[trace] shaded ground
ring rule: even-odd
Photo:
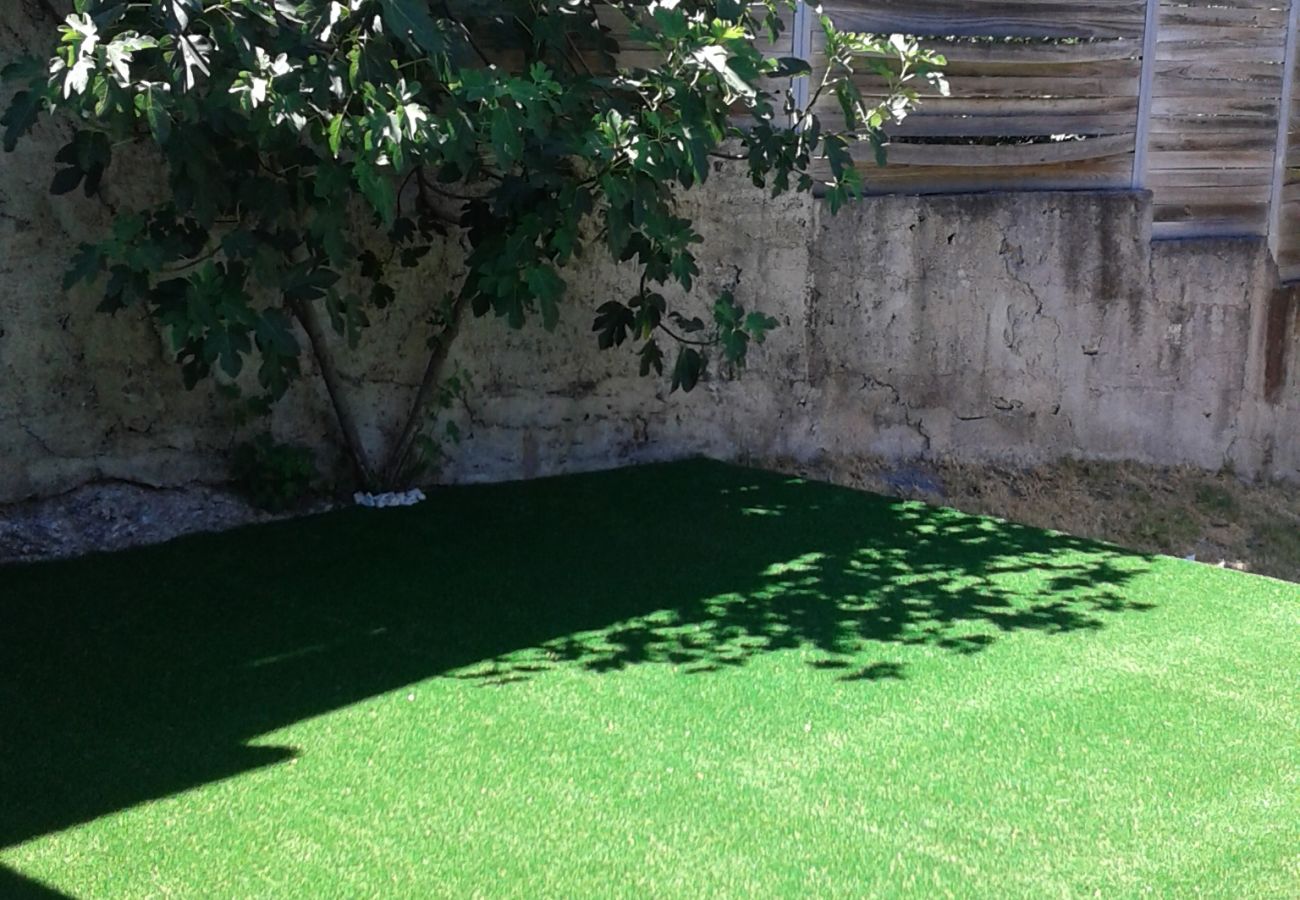
[[[1300,484],[1245,481],[1228,472],[1213,473],[1193,468],[1164,468],[1131,463],[1064,461],[1056,464],[1024,468],[939,461],[899,465],[877,459],[867,458],[810,466],[786,460],[769,461],[773,468],[889,495],[910,498],[1116,544],[1142,552],[1166,554],[1300,582]]]
[[[84,485],[57,497],[0,505],[0,563],[61,558],[162,542],[195,532],[223,530],[250,523],[270,521],[275,518],[254,508],[230,489],[197,485],[179,489],[162,489],[112,481]]]
[[[1116,544],[1141,552],[1164,554],[1300,582],[1300,484],[1247,482],[1227,472],[1212,473],[1192,468],[1161,468],[1132,463],[1062,462],[1030,468],[937,461],[898,463],[870,457],[817,465],[782,459],[760,461],[765,467],[895,497],[911,499]],[[159,489],[118,482],[90,484],[53,498],[0,506],[0,563],[63,558],[162,542],[187,534],[216,531],[285,517],[261,512],[229,488],[195,485],[178,489]],[[332,503],[322,497],[295,514],[311,514],[329,509]]]
[[[13,893],[47,885],[74,896],[485,893],[510,895],[872,893],[887,889],[924,896],[981,885],[994,895],[1196,892],[1231,883],[1246,893],[1284,893],[1300,879],[1300,762],[1296,737],[1300,590],[1284,584],[923,506],[704,461],[510,485],[444,489],[418,508],[342,511],[73,561],[0,568],[0,771],[0,888]]]

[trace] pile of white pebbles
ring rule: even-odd
[[[427,499],[425,495],[419,488],[401,492],[392,492],[375,494],[366,492],[356,492],[353,498],[356,504],[363,507],[378,508],[412,506]]]

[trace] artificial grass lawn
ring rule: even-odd
[[[507,485],[446,489],[412,510],[352,510],[71,562],[0,569],[0,867],[0,893],[37,892],[41,884],[73,896],[749,895],[1167,895],[1297,896],[1300,886],[1300,587],[1171,559],[1147,558],[1058,535],[705,461]]]

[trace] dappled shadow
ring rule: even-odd
[[[730,466],[700,461],[521,484],[444,490],[416,509],[347,511],[89,559],[0,570],[0,848],[160,796],[283,761],[298,751],[248,744],[258,735],[433,675],[502,688],[567,666],[598,673],[646,664],[673,666],[691,678],[744,666],[759,654],[793,650],[807,656],[810,676],[838,679],[848,690],[907,677],[906,666],[890,655],[915,645],[961,660],[1017,630],[1061,632],[1101,628],[1109,616],[1146,607],[1124,587],[1148,562],[1090,542]]]
[[[763,486],[763,499],[796,491],[805,502],[756,505],[752,487],[719,491],[718,504],[741,516],[778,517],[769,523],[780,538],[822,547],[762,567],[733,582],[739,590],[687,599],[595,631],[566,634],[538,646],[485,661],[454,676],[492,685],[516,682],[555,666],[576,664],[597,673],[644,663],[668,663],[694,673],[741,665],[758,653],[807,647],[827,655],[809,663],[814,669],[845,670],[842,681],[904,677],[901,665],[880,661],[863,667],[854,663],[874,645],[929,645],[958,654],[977,653],[995,641],[995,634],[1028,629],[1058,633],[1102,627],[1102,614],[1148,609],[1118,590],[1145,562],[1099,545],[914,503],[891,503],[874,511],[888,516],[864,528],[860,520],[841,531],[836,508],[847,498],[824,486],[791,481]],[[722,555],[769,559],[777,548],[718,546]],[[746,542],[765,526],[743,526]]]

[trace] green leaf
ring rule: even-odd
[[[631,306],[636,310],[635,329],[637,336],[643,339],[648,338],[659,326],[667,307],[666,299],[662,295],[655,292],[648,292],[639,296],[632,301]]]
[[[681,390],[685,393],[689,393],[698,383],[705,370],[705,360],[694,347],[682,347],[679,353],[672,376],[671,391]]]
[[[616,301],[608,301],[600,306],[592,328],[592,332],[598,332],[598,345],[600,349],[608,349],[613,346],[621,345],[627,338],[629,331],[634,327],[635,319],[633,311],[623,304]]]
[[[207,362],[218,362],[225,373],[232,378],[237,377],[242,369],[243,361],[243,354],[252,349],[246,333],[234,328],[217,327],[209,331],[204,342],[204,354]]]
[[[745,318],[745,329],[751,336],[756,343],[763,343],[768,332],[778,327],[779,323],[777,319],[758,312],[751,312]]]
[[[542,313],[544,328],[548,331],[553,331],[558,323],[559,319],[558,303],[565,289],[565,283],[553,269],[548,266],[534,266],[529,269],[527,275],[527,283]]]
[[[753,98],[756,92],[754,88],[739,75],[734,70],[729,63],[729,56],[727,50],[723,47],[715,45],[709,45],[692,52],[696,60],[716,72],[733,91],[744,97]]]
[[[853,162],[848,150],[848,146],[844,138],[838,135],[826,135],[823,144],[824,151],[832,172],[833,177],[838,181],[845,178],[846,171],[852,168]]]
[[[340,113],[335,116],[330,123],[328,130],[328,144],[332,155],[337,158],[340,150],[345,116]]]
[[[210,77],[211,73],[207,60],[213,46],[206,39],[189,33],[178,38],[178,44],[181,51],[181,58],[183,65],[183,77],[185,89],[190,91],[196,86],[198,79],[195,73],[196,69],[204,75]]]
[[[281,285],[285,299],[291,302],[308,301],[319,299],[325,296],[327,291],[339,281],[340,276],[335,272],[327,268],[314,265],[313,261],[308,260],[287,273]]]
[[[155,95],[155,88],[151,86],[138,95],[137,104],[141,106],[151,132],[156,142],[160,145],[166,144],[170,137],[172,128],[171,115],[163,103]]]
[[[103,270],[104,261],[101,248],[84,242],[79,248],[77,253],[73,256],[69,270],[65,274],[62,284],[64,291],[69,290],[79,283],[93,281]]]
[[[121,309],[126,308],[129,298],[125,293],[133,278],[133,273],[129,268],[123,265],[112,266],[110,277],[102,298],[97,306],[98,311],[112,314]]]
[[[361,306],[359,298],[352,294],[340,295],[336,290],[329,290],[326,295],[326,308],[335,332],[345,337],[349,347],[354,349],[359,344],[361,329],[369,327],[370,322]]]
[[[749,335],[738,329],[721,331],[720,342],[726,359],[733,364],[743,365],[746,358],[749,340]]]
[[[97,163],[91,166],[85,173],[84,186],[84,195],[87,197],[93,197],[99,190],[106,167],[102,164]]]
[[[422,51],[432,56],[446,52],[447,43],[439,24],[431,15],[426,0],[379,0],[385,25],[419,55]]]
[[[383,309],[395,302],[396,298],[396,293],[392,287],[382,282],[376,282],[372,287],[370,295],[370,303],[378,309]]]
[[[80,185],[85,174],[80,167],[74,166],[58,170],[52,180],[49,190],[50,195],[61,195],[69,193]]]
[[[773,73],[775,77],[796,77],[810,74],[812,70],[811,66],[806,60],[796,57],[779,57],[777,70]]]
[[[252,231],[245,229],[235,229],[224,235],[221,240],[222,249],[228,258],[235,258],[250,259],[256,254],[259,245],[257,237]]]
[[[874,161],[878,167],[884,167],[887,163],[887,150],[880,132],[874,131],[869,136],[869,141],[873,151]]]
[[[0,119],[0,124],[5,127],[3,144],[5,152],[11,152],[16,148],[18,140],[31,129],[37,120],[41,107],[42,99],[36,92],[24,90],[17,93],[13,98],[8,109]]]
[[[182,31],[188,29],[190,18],[190,8],[194,5],[192,0],[163,0],[162,5],[178,28]]]
[[[493,149],[502,168],[510,168],[519,158],[523,149],[523,140],[519,126],[508,110],[502,106],[493,111],[491,123],[491,137]]]
[[[678,312],[674,311],[669,313],[669,317],[677,328],[681,331],[688,334],[700,332],[706,327],[704,322],[699,317],[693,317],[688,319]]]
[[[35,56],[26,56],[11,62],[0,68],[0,82],[8,82],[15,81],[32,82],[45,76],[48,64]]]
[[[714,309],[714,320],[721,328],[734,328],[738,326],[743,310],[735,303],[733,295],[728,291],[724,291],[715,302]]]
[[[396,189],[391,178],[377,167],[365,161],[359,161],[355,168],[354,172],[359,188],[376,212],[385,226],[389,227],[393,224],[396,214],[396,204],[397,200]]]
[[[291,328],[289,318],[279,309],[272,308],[264,311],[257,321],[255,333],[258,346],[262,353],[272,353],[280,356],[297,357],[301,349]]]
[[[642,377],[648,375],[652,367],[657,374],[662,375],[664,369],[663,354],[657,342],[653,338],[644,344],[638,353],[640,360],[639,372]]]

